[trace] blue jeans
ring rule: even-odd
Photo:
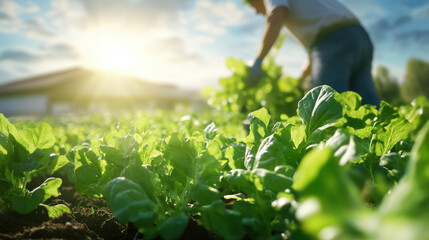
[[[378,106],[380,102],[379,97],[372,79],[371,69],[372,65],[373,49],[372,43],[367,33],[361,25],[350,25],[334,31],[326,35],[310,48],[309,52],[312,63],[311,69],[313,82],[313,87],[323,85],[329,85],[339,93],[350,90],[358,93],[362,98],[362,103]]]

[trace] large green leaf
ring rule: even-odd
[[[266,108],[262,108],[249,114],[250,126],[250,132],[246,139],[246,143],[251,146],[259,146],[260,142],[269,134],[269,129],[268,129],[271,117],[268,112]]]
[[[12,208],[16,211],[22,214],[26,214],[31,212],[36,209],[38,205],[44,202],[48,199],[52,197],[58,197],[59,195],[58,188],[62,185],[62,180],[59,178],[48,178],[41,185],[30,192],[25,194],[25,195],[13,197],[12,202]]]
[[[272,191],[279,192],[285,191],[287,189],[291,187],[293,182],[292,178],[286,176],[282,174],[271,171],[264,169],[255,169],[252,173],[260,178],[260,182],[262,183],[264,188]]]
[[[62,155],[55,154],[51,154],[49,157],[49,167],[51,171],[52,175],[54,173],[63,167],[69,164],[70,164],[70,162],[67,158],[66,156]]]
[[[1,133],[0,134],[0,169],[3,170],[5,165],[8,160],[9,156],[11,152],[11,145],[7,136]],[[1,172],[0,175],[1,177]]]
[[[264,168],[269,170],[273,170],[276,166],[280,165],[291,164],[287,162],[286,155],[289,150],[291,153],[291,149],[282,144],[280,141],[278,141],[274,134],[272,134],[263,140],[259,148],[255,157],[254,165],[252,169],[259,168]]]
[[[194,183],[198,182],[199,183],[205,184],[211,186],[218,183],[219,182],[220,172],[220,164],[218,159],[209,152],[209,149],[208,149],[204,151],[195,159],[195,168],[196,172],[194,176]]]
[[[384,101],[381,101],[378,115],[378,119],[381,123],[385,123],[386,124],[395,119],[399,117],[399,113],[396,111],[394,107],[393,107],[388,103]]]
[[[254,182],[253,183],[251,177],[251,172],[246,170],[240,169],[233,169],[235,170],[231,170],[228,174],[226,174],[225,178],[228,183],[230,188],[234,189],[235,191],[242,192],[249,194],[253,193],[256,189]]]
[[[183,212],[169,218],[160,225],[158,231],[159,229],[160,236],[164,239],[168,240],[179,239],[185,230],[188,224],[189,220],[188,216],[184,213]]]
[[[320,236],[319,234],[324,228],[329,226],[336,227],[346,226],[348,221],[355,221],[356,219],[348,219],[349,210],[364,210],[364,206],[359,200],[357,192],[339,165],[337,158],[334,157],[332,149],[326,148],[324,149],[315,149],[306,155],[300,164],[296,172],[293,187],[297,192],[299,199],[302,203],[297,211],[297,217],[303,221],[303,229],[316,237]]]
[[[211,203],[216,200],[218,200],[221,198],[221,194],[217,189],[201,184],[196,184],[191,188],[190,193],[190,197],[195,201],[199,201],[202,205],[206,205]]]
[[[29,128],[17,129],[16,131],[10,132],[9,140],[13,147],[13,160],[9,164],[12,169],[20,173],[29,172],[37,169],[43,165],[46,165],[48,160],[49,151],[48,149],[52,148],[56,141],[56,139],[53,133],[52,129],[49,124],[44,123],[40,123],[36,128]]]
[[[124,177],[140,185],[145,192],[148,193],[148,197],[153,201],[156,201],[158,195],[161,194],[162,189],[159,177],[154,170],[150,165],[130,165],[123,169],[121,173],[121,177]]]
[[[44,204],[40,204],[40,206],[42,206],[46,208],[48,213],[49,218],[55,218],[61,216],[64,212],[70,213],[70,209],[65,205],[64,204],[60,204],[52,206],[51,206]]]
[[[0,133],[8,137],[10,133],[15,133],[16,131],[16,130],[15,126],[11,123],[10,122],[1,112],[0,115]]]
[[[379,129],[376,134],[372,144],[375,149],[375,153],[379,156],[382,156],[389,152],[398,142],[402,140],[406,140],[409,134],[412,129],[412,125],[406,120],[399,118],[395,118],[386,126]]]
[[[429,101],[424,96],[420,96],[415,99],[411,102],[411,104],[401,106],[400,111],[409,122],[413,124],[414,129],[419,130],[423,127],[423,126],[429,119]]]
[[[372,211],[363,205],[351,187],[348,179],[343,177],[342,171],[337,165],[329,164],[330,160],[327,150],[318,151],[306,157],[298,169],[297,177],[293,186],[298,190],[298,196],[305,198],[298,209],[297,216],[301,220],[304,231],[318,239],[359,239],[376,240],[391,239],[395,240],[408,239],[414,240],[423,239],[428,239],[429,233],[427,226],[429,206],[429,191],[427,187],[429,183],[429,129],[428,122],[420,133],[412,150],[412,155],[408,165],[408,170],[397,186],[392,189],[390,194],[386,196],[378,208]],[[336,193],[333,193],[334,188],[326,188],[326,185],[336,186]],[[310,166],[314,166],[311,172]]]
[[[420,132],[412,151],[412,155],[407,168],[408,170],[396,188],[392,192],[392,193],[383,204],[380,211],[386,214],[392,214],[392,213],[404,215],[418,219],[428,215],[426,213],[429,209],[427,203],[429,200],[429,190],[427,187],[429,183],[429,123],[426,123],[424,127]]]
[[[173,134],[165,140],[166,144],[164,148],[164,155],[165,157],[179,174],[181,174],[194,179],[195,167],[195,159],[197,156],[197,151],[189,140],[181,140],[178,134]]]
[[[203,207],[202,210],[201,221],[202,225],[210,229],[219,236],[225,239],[241,239],[244,237],[245,233],[240,212],[232,210],[226,209],[224,204],[222,200],[218,200],[209,205]]]
[[[118,177],[107,183],[103,190],[103,197],[106,199],[113,214],[120,223],[124,225],[130,222],[134,223],[139,230],[143,230],[146,228],[152,227],[155,220],[156,214],[153,206],[147,195],[140,186],[131,180],[122,177]]]
[[[105,160],[111,165],[115,167],[117,166],[124,167],[130,164],[136,164],[141,163],[139,159],[138,151],[139,145],[132,135],[128,134],[126,136],[117,138],[111,137],[107,140],[109,146],[101,145],[100,148],[102,152],[103,152],[105,156]]]
[[[329,86],[324,85],[314,88],[309,92],[299,101],[298,106],[299,115],[306,127],[306,134],[308,139],[316,129],[323,129],[333,125],[342,117],[342,107],[341,103],[337,101],[335,97],[338,93]]]
[[[226,65],[228,69],[232,70],[237,73],[235,74],[242,75],[246,75],[248,71],[248,67],[243,61],[232,58],[227,58],[226,61]]]
[[[46,123],[41,123],[35,128],[31,128],[19,130],[19,136],[14,135],[16,141],[20,143],[30,153],[37,149],[49,149],[55,144],[56,140],[51,127]]]
[[[338,99],[342,104],[347,113],[347,111],[353,111],[358,109],[361,105],[361,103],[362,97],[358,94],[352,91],[345,91],[347,92],[342,92],[338,98]]]
[[[412,155],[413,157],[409,165],[409,173],[417,183],[421,186],[427,186],[429,183],[429,126],[429,122],[427,122],[424,127],[419,133],[419,135],[416,141],[415,145],[412,150]]]
[[[108,172],[106,172],[106,162],[102,160],[91,150],[87,148],[81,148],[83,149],[73,150],[75,154],[74,156],[76,187],[80,194],[89,196],[94,197],[101,197],[101,193],[105,184],[111,179],[115,177]]]
[[[217,131],[217,129],[214,123],[212,123],[208,125],[207,126],[204,130],[204,135],[206,140],[212,140],[216,137],[218,129]]]
[[[340,159],[339,161],[340,165],[344,165],[350,162],[358,159],[362,155],[370,152],[369,147],[370,143],[369,139],[362,139],[356,136],[347,133],[339,129],[335,133],[325,144],[333,148],[335,152],[334,155]]]
[[[355,134],[361,137],[362,138],[368,137],[371,135],[371,131],[373,127],[373,123],[375,120],[377,116],[378,111],[377,110],[373,105],[365,104],[367,105],[360,106],[358,109],[345,111],[345,119],[348,121],[343,125],[349,127],[355,130]]]
[[[41,160],[45,157],[46,157],[45,153],[41,150],[37,149],[30,154],[23,149],[18,147],[15,144],[15,153],[19,152],[18,151],[22,154],[17,154],[15,156],[15,160],[10,163],[10,167],[14,170],[20,173],[29,172],[30,172],[37,169],[42,166],[42,164]]]
[[[228,159],[228,164],[231,169],[237,169],[237,168],[241,169],[245,169],[244,161],[245,159],[246,145],[244,144],[240,144],[234,143],[226,149],[225,153],[225,157]]]

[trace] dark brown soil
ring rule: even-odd
[[[142,239],[143,237],[131,223],[128,227],[123,226],[116,221],[109,209],[105,200],[83,196],[77,193],[73,185],[69,182],[63,181],[62,187],[60,188],[61,196],[47,201],[47,205],[64,204],[70,208],[71,213],[66,213],[59,217],[54,219],[49,219],[45,208],[39,207],[31,213],[24,215],[12,212],[7,214],[0,214],[0,239],[81,239],[113,239],[117,240],[124,239]],[[190,219],[189,225],[180,239],[216,239],[216,237],[201,226],[197,219]]]
[[[111,213],[104,199],[91,198],[78,194],[71,183],[64,181],[60,189],[61,197],[51,199],[47,201],[47,205],[64,204],[70,208],[71,213],[66,213],[59,217],[54,219],[49,219],[46,209],[42,207],[38,207],[34,212],[24,215],[12,212],[5,215],[0,215],[0,239],[133,239],[139,233],[135,228],[131,227],[127,228],[119,224]],[[35,185],[40,183],[35,179]]]

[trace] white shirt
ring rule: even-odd
[[[303,45],[308,49],[314,41],[317,35],[320,31],[337,23],[340,23],[345,21],[357,19],[355,15],[352,13],[343,5],[336,0],[264,0],[267,16],[277,7],[283,6],[289,9],[284,25],[291,36]]]

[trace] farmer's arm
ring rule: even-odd
[[[276,7],[267,17],[264,35],[263,40],[261,44],[261,46],[257,56],[258,58],[262,59],[266,56],[273,45],[277,39],[281,28],[284,22],[288,12],[288,8],[284,7]]]

